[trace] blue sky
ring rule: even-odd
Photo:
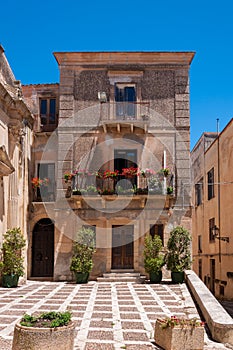
[[[9,62],[17,79],[24,84],[56,82],[60,79],[58,67],[52,53],[56,51],[180,51],[196,51],[190,70],[191,114],[191,147],[193,147],[203,131],[216,131],[216,119],[220,118],[220,129],[221,131],[233,116],[233,26],[232,22],[233,4],[230,0],[218,2],[212,1],[162,0],[120,0],[116,1],[106,0],[99,1],[93,0],[86,1],[76,0],[56,0],[24,1],[13,0],[1,2],[0,42],[3,46]]]

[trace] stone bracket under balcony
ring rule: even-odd
[[[175,198],[171,195],[158,195],[154,194],[144,195],[134,195],[130,196],[124,195],[117,195],[86,195],[85,196],[79,195],[73,195],[69,198],[60,199],[56,203],[56,207],[61,209],[66,208],[68,203],[70,208],[75,209],[90,210],[88,209],[100,210],[100,211],[104,209],[108,211],[115,210],[143,210],[141,209],[150,210],[159,210],[168,209],[174,206]]]
[[[113,121],[115,120],[102,121],[102,125],[104,133],[107,133],[109,129],[115,128],[118,133],[120,133],[123,129],[128,128],[132,134],[133,133],[134,133],[135,128],[139,128],[143,130],[146,134],[148,131],[149,121],[137,120],[131,119],[127,119],[129,120],[123,120]]]

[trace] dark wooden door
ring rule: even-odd
[[[54,225],[50,219],[41,219],[35,226],[33,231],[32,244],[32,277],[53,277],[54,257]]]
[[[127,226],[113,226],[112,229],[112,269],[133,269],[133,264],[134,242],[134,237],[133,228],[132,224]]]

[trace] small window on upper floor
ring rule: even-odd
[[[202,236],[200,235],[198,235],[198,253],[202,253]]]
[[[116,112],[116,116],[120,119],[132,119],[136,118],[137,111],[136,100],[137,100],[136,93],[136,88],[135,84],[116,83],[115,86],[115,94]]]
[[[208,190],[208,200],[212,199],[214,196],[214,168],[212,168],[207,174]]]
[[[202,204],[203,200],[203,178],[199,180],[198,183],[195,184],[195,202],[196,206],[198,206]]]
[[[215,223],[215,218],[211,218],[210,220],[209,218],[209,240],[210,242],[214,242],[215,240],[214,232],[212,231],[214,231]]]
[[[42,131],[52,131],[56,128],[57,124],[56,102],[56,99],[54,98],[48,98],[44,99],[40,99],[40,116]]]

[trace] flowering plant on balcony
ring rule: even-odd
[[[117,177],[119,173],[119,171],[117,170],[112,171],[108,170],[106,170],[105,172],[104,170],[103,177],[105,179],[113,179]]]
[[[79,169],[74,171],[74,175],[80,176],[84,176],[83,177],[92,175],[88,170],[84,169]]]
[[[97,171],[92,174],[93,175],[100,179],[104,176],[103,175],[100,171]]]
[[[161,174],[165,177],[167,177],[170,173],[170,169],[168,168],[164,168],[160,170],[159,173],[160,174]]]
[[[64,179],[66,184],[68,181],[71,181],[75,174],[71,173],[72,172],[68,172],[64,174]]]
[[[189,319],[179,318],[175,317],[177,316],[170,316],[172,317],[168,317],[161,319],[157,319],[158,323],[159,321],[161,325],[161,328],[165,328],[172,327],[170,328],[179,327],[186,327],[184,326],[197,327],[204,326],[205,324],[205,322],[201,321],[196,318]]]
[[[140,173],[141,176],[144,177],[149,177],[154,175],[157,173],[152,169],[146,168],[145,170],[141,170]]]
[[[122,173],[121,175],[126,177],[127,178],[133,178],[131,177],[138,176],[139,174],[139,169],[136,167],[130,167],[128,168],[124,168],[122,169]]]
[[[39,177],[36,177],[32,178],[31,182],[33,189],[40,188],[42,186],[48,186],[49,182],[49,179],[47,178],[40,179]]]

